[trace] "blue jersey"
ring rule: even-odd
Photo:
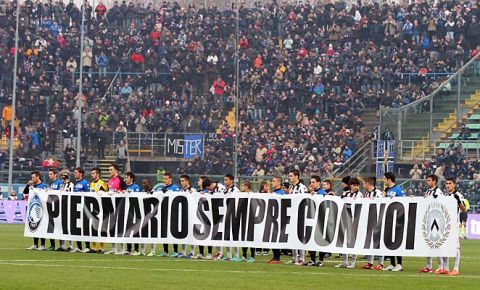
[[[36,185],[33,185],[34,188],[42,189],[46,189],[49,187],[44,183],[42,182]]]
[[[324,196],[326,195],[326,191],[321,188],[317,188],[319,189],[314,190],[315,193],[319,195]]]
[[[60,190],[63,185],[63,182],[61,180],[57,179],[55,180],[50,183],[50,189],[55,190]]]
[[[136,184],[134,183],[128,186],[127,187],[127,191],[134,192],[140,192],[140,187]]]
[[[394,186],[385,190],[386,192],[387,197],[401,197],[405,196],[405,193],[402,188],[397,185],[394,185]]]
[[[77,182],[76,183],[74,188],[74,192],[88,192],[90,191],[88,182],[84,179],[81,180]]]
[[[173,191],[176,192],[180,191],[180,188],[175,184],[171,184],[167,186],[163,186],[162,191],[165,193],[169,191]]]
[[[274,189],[273,192],[275,194],[281,195],[285,195],[286,194],[284,190],[280,188],[278,189]]]

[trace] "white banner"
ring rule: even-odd
[[[327,252],[369,255],[451,257],[455,256],[458,239],[457,204],[453,197],[426,198],[420,197],[386,198],[372,200],[368,199],[341,199],[335,196],[287,195],[256,193],[241,193],[230,195],[187,194],[175,192],[150,194],[144,193],[122,193],[98,195],[94,193],[77,193],[36,190],[30,197],[24,234],[28,237],[50,238],[64,240],[116,243],[158,243],[284,249],[298,249]]]

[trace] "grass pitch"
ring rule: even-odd
[[[150,257],[142,257],[73,253],[28,251],[24,249],[32,244],[32,239],[23,237],[23,225],[4,225],[0,226],[0,289],[169,289],[173,288],[184,289],[252,289],[343,289],[480,289],[480,241],[462,240],[462,257],[459,277],[442,276],[433,274],[420,274],[416,271],[425,265],[424,258],[404,258],[404,271],[399,273],[357,269],[337,269],[333,267],[340,260],[326,259],[325,267],[320,268],[285,265],[269,265],[265,262],[272,256],[259,256],[255,263],[241,263]],[[360,267],[365,261],[359,260],[356,267]],[[453,268],[453,258],[449,266]],[[283,261],[289,259],[282,256]]]

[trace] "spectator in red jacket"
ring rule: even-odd
[[[133,63],[136,70],[139,71],[141,70],[142,72],[144,71],[143,68],[144,58],[142,54],[141,55],[139,51],[135,51],[130,58],[130,59]]]
[[[213,86],[214,95],[216,96],[223,97],[225,90],[226,83],[220,76],[214,81]]]
[[[104,5],[102,1],[100,1],[95,10],[96,14],[97,14],[97,18],[103,18],[106,13],[107,9],[105,5]]]
[[[149,37],[150,40],[153,46],[158,46],[160,45],[161,31],[156,28],[154,30],[150,32]]]
[[[332,57],[335,55],[335,51],[332,44],[329,44],[327,50],[327,56]]]
[[[305,47],[301,47],[303,48],[299,49],[298,54],[299,57],[303,59],[304,58],[308,55],[308,52],[306,48]]]
[[[247,49],[249,47],[249,43],[248,39],[244,36],[242,36],[239,42],[240,49],[241,48]]]

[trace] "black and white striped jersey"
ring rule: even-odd
[[[226,188],[223,184],[219,183],[216,183],[216,186],[212,192],[212,194],[221,194],[219,193],[223,194],[226,189]]]
[[[226,194],[237,193],[241,191],[235,186],[231,186],[233,187],[225,187],[225,189],[223,193]]]
[[[441,190],[437,187],[436,187],[432,189],[427,189],[427,190],[424,195],[426,197],[430,197],[430,196],[435,198],[441,195],[444,195],[442,191],[443,190]]]
[[[348,193],[347,192],[345,197],[350,198],[363,198],[363,194],[359,191],[356,192],[350,191]]]
[[[187,187],[189,188],[184,188],[180,189],[180,192],[187,193],[196,193],[197,191],[196,189],[192,187]]]
[[[365,192],[365,197],[368,198],[372,198],[370,199],[385,197],[382,191],[376,188],[370,192],[368,191]]]
[[[289,194],[301,194],[308,193],[309,191],[307,187],[302,183],[299,183],[295,185],[290,185],[289,188]]]
[[[461,193],[456,190],[456,191],[452,193],[446,192],[445,193],[446,196],[451,196],[455,198],[457,202],[457,212],[460,213],[460,206],[464,205],[463,206],[465,207],[466,206],[465,202],[465,198],[464,197]]]
[[[73,182],[67,182],[69,183],[65,183],[61,186],[61,190],[63,191],[72,192],[74,191],[75,184],[74,186]]]
[[[346,187],[342,189],[341,198],[343,198],[348,197],[348,196],[350,193],[350,187]]]

